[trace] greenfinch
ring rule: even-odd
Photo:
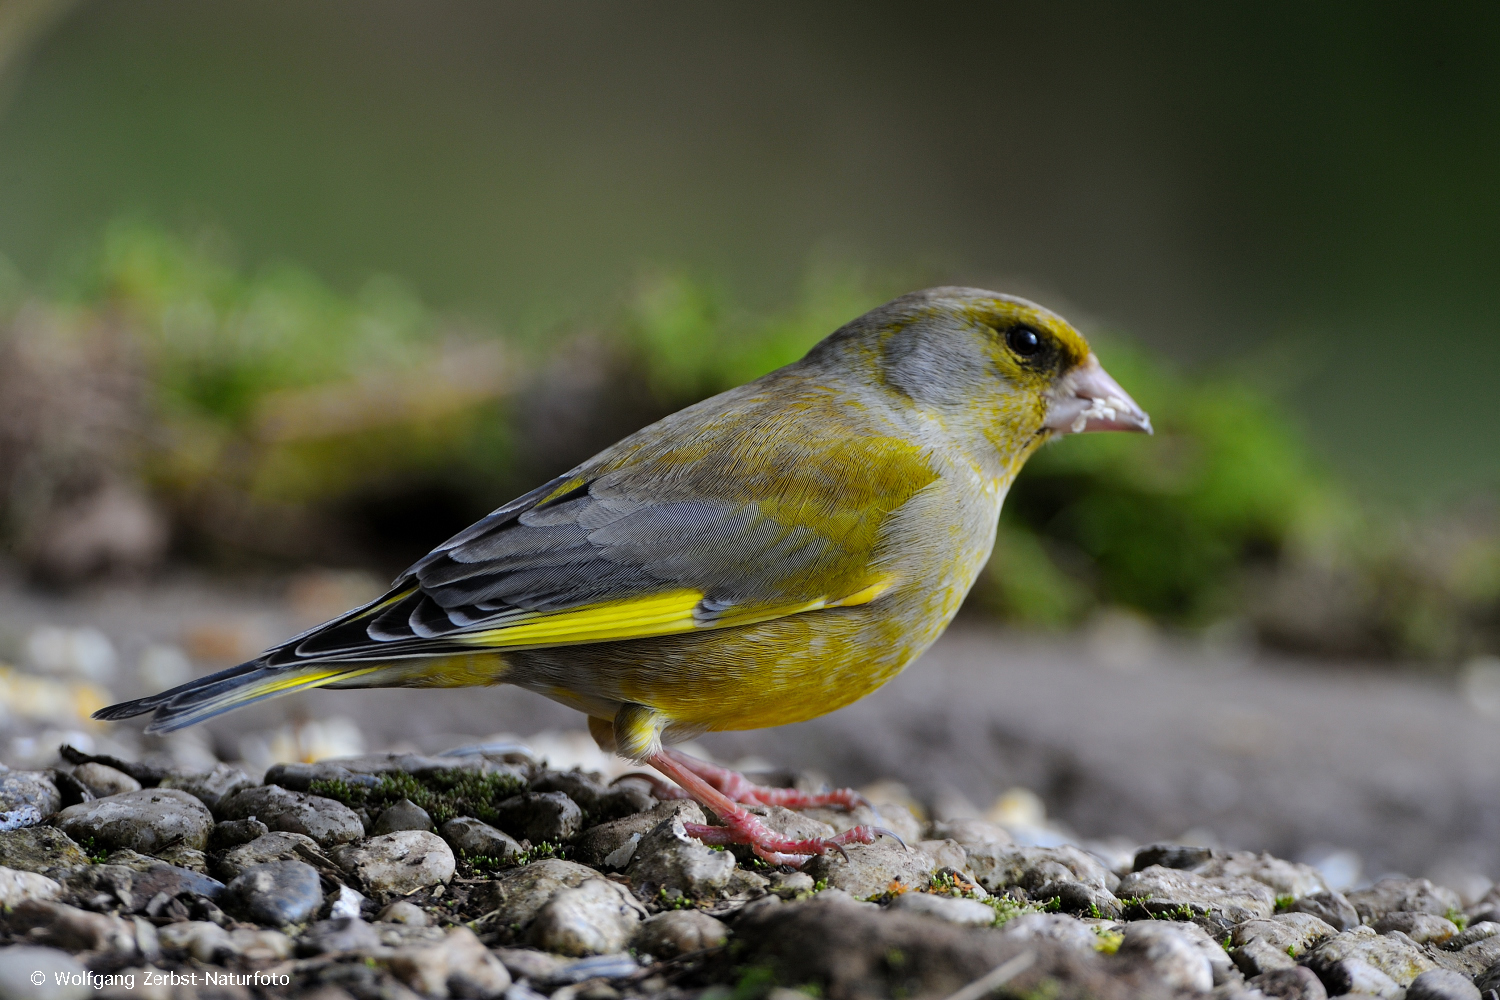
[[[869,842],[877,831],[861,826],[833,838],[788,839],[765,828],[743,803],[856,803],[852,792],[813,795],[759,787],[671,748],[671,744],[710,731],[772,727],[824,715],[869,694],[909,665],[943,633],[990,556],[1003,497],[1026,459],[1048,440],[1069,433],[1113,429],[1151,432],[1149,417],[1101,367],[1083,337],[1061,317],[1029,301],[976,288],[942,287],[907,294],[854,320],[822,340],[801,360],[666,417],[492,513],[438,546],[399,576],[388,594],[280,644],[247,663],[95,714],[111,721],[154,711],[147,732],[170,732],[251,702],[310,688],[519,686],[583,711],[600,746],[657,768],[725,824],[693,828],[703,839],[750,844],[765,859],[791,863],[846,843]]]

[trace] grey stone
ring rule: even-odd
[[[94,762],[79,765],[72,773],[72,777],[80,782],[97,798],[101,798],[126,792],[139,791],[142,787],[141,783],[131,776],[106,765]]]
[[[463,926],[451,927],[440,942],[426,946],[401,949],[384,961],[395,977],[421,995],[432,997],[454,996],[484,1000],[502,996],[511,985],[511,979],[505,967],[480,941],[473,931]]]
[[[1265,919],[1249,920],[1239,924],[1232,931],[1231,940],[1235,948],[1233,959],[1246,976],[1254,976],[1291,966],[1310,948],[1337,935],[1337,930],[1310,913],[1284,913]]]
[[[800,812],[779,806],[755,805],[746,805],[746,810],[759,817],[761,823],[768,829],[781,836],[796,839],[816,839],[829,838],[840,832],[835,826]]]
[[[577,804],[563,792],[529,792],[503,800],[496,807],[497,825],[515,838],[529,841],[533,845],[544,843],[562,844],[572,840],[582,830],[583,814]]]
[[[550,983],[554,975],[573,963],[568,959],[535,949],[515,947],[496,948],[493,953],[504,964],[511,976],[517,979],[527,979],[534,983],[545,984]]]
[[[1123,939],[1117,953],[1122,959],[1133,959],[1149,966],[1155,976],[1170,988],[1205,993],[1214,987],[1214,971],[1209,958],[1183,928],[1196,925],[1146,920],[1127,924],[1123,930]]]
[[[1038,940],[1055,942],[1069,948],[1092,951],[1100,940],[1092,926],[1064,913],[1023,913],[1008,920],[1002,927],[1000,933],[1010,939],[1031,941]]]
[[[515,778],[517,790],[524,787],[530,775],[530,768],[481,755],[447,757],[404,753],[379,753],[340,758],[333,758],[310,764],[296,762],[273,765],[266,773],[264,782],[297,791],[307,791],[313,781],[336,780],[372,787],[378,782],[379,776],[396,772],[405,772],[419,779],[454,771],[470,771],[482,774],[506,774]]]
[[[996,914],[994,909],[980,901],[924,892],[904,892],[891,901],[890,908],[898,911],[921,914],[962,926],[983,927],[991,926],[995,922]]]
[[[970,869],[987,891],[995,893],[1014,885],[1032,892],[1050,883],[1077,882],[1097,889],[1112,890],[1120,880],[1096,858],[1081,849],[1067,845],[1055,848],[1013,847],[966,848]]]
[[[1476,986],[1483,994],[1491,990],[1500,991],[1500,960],[1473,979]],[[1490,1000],[1487,996],[1484,1000]]]
[[[799,870],[788,873],[774,872],[770,875],[769,884],[770,891],[784,899],[796,898],[802,895],[814,893],[815,885],[813,878],[807,873]]]
[[[418,830],[402,830],[388,834],[373,837],[361,844],[342,847],[334,851],[334,859],[339,866],[358,879],[368,891],[398,895],[451,880],[456,870],[456,862],[452,851],[441,838],[430,832]]]
[[[374,825],[372,834],[379,835],[408,830],[431,832],[435,829],[432,819],[426,811],[408,799],[403,798],[381,812]]]
[[[1500,936],[1490,935],[1457,948],[1451,947],[1451,942],[1442,949],[1433,951],[1432,955],[1439,965],[1472,977],[1476,976],[1500,960]]]
[[[487,922],[506,928],[524,929],[544,904],[560,889],[580,886],[586,880],[599,878],[599,872],[585,866],[559,859],[544,859],[501,874],[475,891],[471,898],[473,903],[487,912]]]
[[[1345,896],[1336,891],[1328,890],[1299,898],[1288,908],[1290,912],[1298,912],[1310,914],[1319,918],[1337,931],[1346,931],[1360,926],[1362,921],[1358,912]]]
[[[605,785],[594,776],[575,769],[567,772],[547,771],[531,782],[532,792],[563,792],[579,806],[590,823],[596,824],[616,820],[651,808],[657,804],[648,783],[640,779],[626,778],[611,785]]]
[[[427,925],[421,926],[391,922],[383,922],[372,925],[385,947],[395,949],[417,947],[426,947],[441,943],[445,935],[443,928]]]
[[[1098,919],[1119,919],[1123,913],[1123,907],[1118,898],[1107,890],[1074,881],[1048,882],[1028,895],[1036,902],[1056,902],[1056,908],[1063,912]]]
[[[933,822],[930,828],[930,836],[935,839],[951,839],[966,849],[987,847],[1010,848],[1014,846],[1014,841],[1009,832],[997,824],[977,819],[951,819]]]
[[[157,862],[143,872],[136,873],[132,878],[131,890],[138,904],[142,904],[159,893],[164,893],[168,896],[175,896],[181,893],[189,893],[215,899],[225,890],[225,885],[217,880],[192,870]]]
[[[1399,911],[1385,914],[1372,922],[1371,926],[1379,933],[1384,934],[1398,930],[1419,944],[1429,944],[1442,945],[1458,934],[1458,928],[1452,921],[1432,913],[1405,911]]]
[[[274,831],[297,833],[310,837],[325,848],[358,840],[364,836],[364,828],[357,814],[341,803],[331,799],[302,792],[293,791],[274,785],[266,785],[239,790],[221,802],[221,813],[225,819],[241,819],[254,816]]]
[[[151,958],[159,948],[155,931],[151,924],[140,918],[126,918],[110,914],[89,912],[53,901],[31,899],[20,902],[7,913],[6,922],[12,932],[24,934],[29,941],[71,951],[93,951],[126,958]]]
[[[830,889],[840,889],[857,898],[862,899],[888,892],[893,882],[911,888],[924,888],[928,885],[933,867],[931,858],[922,852],[910,851],[891,841],[883,838],[872,844],[847,846],[848,860],[836,853],[828,853],[814,857],[805,864],[802,870],[816,880],[825,880]]]
[[[527,943],[544,950],[574,956],[603,954],[623,950],[647,914],[644,908],[623,886],[595,877],[574,888],[565,888],[555,893],[537,912],[526,933]]]
[[[890,830],[908,844],[914,844],[923,838],[923,824],[904,807],[894,803],[884,804],[877,809],[867,805],[862,805],[849,809],[834,806],[805,808],[797,811],[805,817],[828,825],[836,833],[841,833],[856,826],[878,827]]]
[[[270,832],[267,826],[254,817],[244,819],[232,820],[217,823],[210,834],[209,849],[215,851],[222,852],[241,845],[249,843]]]
[[[1275,909],[1275,898],[1271,889],[1259,881],[1241,877],[1208,878],[1185,871],[1157,866],[1150,866],[1124,877],[1115,892],[1124,904],[1157,916],[1189,915],[1196,917],[1218,916],[1229,924],[1236,924],[1246,920],[1271,916]]]
[[[330,866],[334,863],[323,854],[318,844],[311,837],[298,833],[272,832],[229,850],[219,858],[216,869],[221,878],[230,880],[252,867],[274,861],[298,860],[317,866]]]
[[[1241,851],[1225,854],[1215,853],[1214,857],[1190,869],[1196,874],[1211,877],[1242,877],[1254,879],[1272,888],[1276,896],[1297,898],[1328,891],[1328,887],[1318,870],[1308,865],[1291,862],[1276,858],[1267,853]]]
[[[1278,1000],[1326,1000],[1327,992],[1322,983],[1311,970],[1300,965],[1265,972],[1246,981],[1247,987],[1257,990],[1266,997]]]
[[[130,909],[137,905],[132,889],[137,872],[129,868],[110,864],[98,864],[68,871],[60,879],[68,899],[92,910],[105,911],[120,906]]]
[[[1444,948],[1450,950],[1458,950],[1466,948],[1471,945],[1500,935],[1500,923],[1489,921],[1469,924],[1464,930],[1442,944]]]
[[[634,886],[646,896],[653,896],[665,890],[668,895],[677,894],[698,898],[713,896],[726,887],[736,865],[735,856],[726,850],[714,851],[686,833],[683,814],[679,813],[663,821],[642,837],[626,870]]]
[[[23,771],[7,771],[0,774],[0,831],[14,830],[39,824],[57,812],[61,806],[62,798],[56,786],[45,772]]]
[[[256,784],[252,778],[239,769],[223,763],[218,763],[210,771],[188,772],[175,772],[164,777],[159,787],[180,789],[197,798],[211,810],[216,812],[223,801],[235,793]]]
[[[159,940],[162,948],[171,952],[185,953],[200,962],[211,963],[220,955],[232,951],[228,932],[216,924],[205,921],[191,921],[167,924],[159,930]]]
[[[73,869],[91,864],[89,856],[63,831],[51,826],[35,826],[0,832],[0,865],[14,869],[42,873],[55,868]]]
[[[593,979],[616,980],[631,977],[640,971],[640,965],[631,955],[624,953],[614,953],[586,957],[569,961],[565,960],[548,977],[538,980],[539,984],[549,989],[561,985],[579,984]]]
[[[228,932],[230,954],[243,959],[252,964],[265,964],[285,959],[291,956],[293,950],[292,941],[287,935],[278,930],[266,929],[236,928]]]
[[[63,950],[25,945],[14,945],[0,950],[0,1000],[78,1000],[93,995],[94,991],[85,981],[86,968]],[[39,986],[33,982],[32,975],[41,972],[42,982]],[[57,982],[60,976],[65,982]]]
[[[650,917],[640,924],[630,943],[637,952],[649,955],[658,960],[665,959],[721,946],[726,943],[729,931],[724,923],[698,910],[668,910]]]
[[[509,861],[523,852],[520,844],[501,830],[472,817],[456,817],[443,824],[441,834],[457,854],[466,857],[491,857],[501,861]]]
[[[378,918],[381,922],[397,923],[409,926],[420,927],[428,926],[429,920],[426,913],[418,906],[406,900],[398,900],[389,904],[380,911]]]
[[[285,860],[264,863],[248,868],[230,882],[224,897],[226,908],[254,922],[278,926],[306,922],[316,914],[324,900],[319,875],[313,867],[301,861]]]
[[[1433,969],[1418,975],[1407,988],[1405,1000],[1480,1000],[1481,992],[1468,977],[1447,969]]]
[[[178,843],[157,852],[155,856],[158,860],[180,868],[191,870],[206,875],[208,862],[206,853],[202,850]]]
[[[1332,995],[1361,991],[1373,993],[1378,996],[1395,996],[1421,973],[1436,967],[1423,949],[1399,932],[1381,936],[1371,927],[1362,926],[1342,933],[1316,947],[1307,957],[1306,964],[1318,974]]]
[[[350,953],[367,956],[383,952],[385,948],[376,930],[358,917],[343,917],[319,921],[308,926],[295,944],[298,955],[306,957],[334,953]]]
[[[91,842],[99,849],[125,848],[145,854],[154,854],[176,843],[200,850],[206,845],[213,820],[210,811],[195,798],[181,791],[170,789],[142,789],[68,807],[59,814],[56,825],[76,841]]]
[[[1389,913],[1401,911],[1430,913],[1445,916],[1451,911],[1461,911],[1461,902],[1457,894],[1451,890],[1434,884],[1426,879],[1384,878],[1368,888],[1349,893],[1347,898],[1365,921],[1372,922]]]
[[[61,885],[52,879],[31,871],[17,870],[6,867],[0,867],[0,907],[11,908],[26,900],[43,900],[56,898],[62,891]]]
[[[1192,869],[1211,860],[1215,855],[1215,851],[1211,848],[1170,843],[1157,843],[1141,848],[1135,855],[1132,870],[1137,872],[1153,866],[1184,870]]]
[[[628,854],[618,865],[608,860],[634,838],[637,844],[639,839],[669,817],[680,814],[686,822],[705,823],[706,819],[701,807],[688,800],[666,800],[646,811],[589,827],[577,839],[574,846],[575,856],[584,863],[596,866],[622,869],[630,862]]]

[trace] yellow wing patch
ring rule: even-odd
[[[704,594],[699,590],[684,589],[648,596],[607,602],[529,617],[516,623],[451,637],[458,642],[488,648],[512,648],[552,646],[654,637],[683,633],[703,628],[719,628],[747,625],[823,608],[859,606],[874,600],[894,585],[892,578],[884,577],[877,582],[843,598],[831,600],[825,597],[801,603],[771,606],[763,604],[729,608],[722,614],[704,618],[699,611]]]

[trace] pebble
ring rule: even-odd
[[[1440,916],[1462,909],[1460,897],[1452,890],[1435,885],[1426,879],[1384,878],[1368,888],[1349,893],[1347,899],[1365,921],[1372,922],[1387,914],[1400,911],[1433,913]]]
[[[1386,914],[1371,922],[1371,926],[1382,935],[1398,930],[1419,944],[1432,944],[1441,945],[1455,937],[1460,931],[1452,921],[1432,913],[1405,911],[1398,911]]]
[[[233,820],[217,823],[210,834],[209,849],[218,852],[222,852],[234,847],[251,842],[269,833],[269,828],[253,816],[245,819]]]
[[[619,854],[634,838],[634,843],[665,820],[679,814],[688,822],[703,823],[707,821],[701,807],[688,800],[666,800],[646,811],[589,827],[577,839],[574,846],[575,856],[586,864],[622,869],[628,864],[634,848],[623,855]]]
[[[544,950],[577,957],[615,952],[624,948],[647,915],[644,908],[626,888],[600,878],[593,878],[574,888],[565,888],[555,893],[537,912],[526,933],[527,943]]]
[[[301,861],[284,860],[264,863],[246,869],[229,883],[224,897],[226,908],[254,922],[276,926],[306,922],[316,914],[324,899],[319,875],[313,867]]]
[[[1299,898],[1288,908],[1290,912],[1298,912],[1310,914],[1317,917],[1338,931],[1342,932],[1360,926],[1362,921],[1358,912],[1345,896],[1336,891],[1328,890]]]
[[[590,775],[575,769],[567,772],[548,771],[530,783],[532,792],[562,792],[574,801],[592,822],[600,823],[618,819],[652,808],[656,803],[648,784],[638,779],[627,779],[612,785],[605,785]]]
[[[880,838],[873,844],[847,846],[848,861],[836,852],[813,857],[801,869],[815,880],[826,881],[829,888],[842,890],[861,899],[887,892],[893,883],[912,888],[924,888],[930,880],[932,861],[926,854],[909,850],[886,838]]]
[[[79,1000],[93,994],[94,990],[83,982],[85,968],[68,953],[57,949],[24,945],[13,945],[0,950],[0,1000]],[[68,980],[77,979],[77,985],[59,985],[57,979],[60,975]],[[30,977],[39,972],[43,978],[42,985],[35,985]]]
[[[1246,981],[1246,986],[1259,992],[1266,997],[1282,1000],[1327,1000],[1326,988],[1312,971],[1302,966],[1292,966],[1263,973]]]
[[[669,910],[647,918],[636,930],[630,944],[639,953],[648,954],[657,960],[674,958],[678,956],[721,946],[727,942],[729,931],[725,924],[709,915],[697,910]]]
[[[61,794],[45,772],[22,771],[7,771],[0,774],[0,832],[38,825],[57,812],[62,802]]]
[[[90,762],[76,767],[71,773],[72,777],[83,784],[94,797],[101,798],[126,792],[141,791],[142,785],[138,780],[116,769],[100,763]]]
[[[347,885],[339,884],[336,893],[326,899],[321,914],[325,919],[354,918],[361,918],[369,902],[362,894]]]
[[[1007,847],[993,845],[988,847],[966,848],[969,867],[986,890],[996,894],[1011,886],[1019,886],[1031,892],[1052,883],[1077,882],[1096,889],[1113,890],[1121,881],[1094,857],[1079,849],[1068,845],[1052,848],[1030,847]]]
[[[497,825],[516,838],[530,841],[534,845],[544,843],[560,844],[570,841],[582,831],[584,815],[578,805],[563,792],[522,793],[504,800],[496,806]]]
[[[711,897],[726,887],[736,866],[735,856],[727,850],[716,851],[686,834],[683,813],[678,813],[663,821],[641,838],[625,871],[639,891],[649,897],[662,892],[695,898]]]
[[[882,803],[878,809],[863,805],[850,809],[838,807],[817,807],[800,810],[803,815],[828,825],[836,832],[843,832],[855,826],[868,826],[888,829],[909,844],[914,844],[923,838],[924,824],[903,806],[895,803]]]
[[[1499,961],[1474,979],[1476,987],[1480,990],[1482,995],[1492,990],[1500,992],[1500,962]],[[1484,1000],[1491,1000],[1487,996]]]
[[[457,817],[444,823],[440,831],[442,836],[458,854],[467,857],[490,857],[502,862],[509,861],[522,853],[521,844],[502,831],[473,817]]]
[[[1211,914],[1232,925],[1251,919],[1270,917],[1275,909],[1275,898],[1272,889],[1253,879],[1238,877],[1209,878],[1185,871],[1154,865],[1126,875],[1119,883],[1115,894],[1128,906],[1159,916],[1189,913],[1198,917],[1207,917]]]
[[[1310,948],[1336,935],[1338,931],[1314,915],[1306,913],[1283,913],[1270,918],[1249,920],[1237,925],[1232,931],[1231,940],[1235,947],[1234,961],[1246,976],[1253,976],[1292,966]]]
[[[213,899],[217,898],[226,888],[224,883],[192,870],[159,862],[155,862],[143,872],[139,872],[132,877],[131,891],[139,901],[149,900],[160,892],[172,897],[187,892]]]
[[[799,870],[787,873],[773,871],[769,880],[769,887],[771,892],[784,899],[792,899],[804,894],[812,894],[815,888],[815,883],[811,875]]]
[[[389,904],[380,911],[377,918],[382,922],[397,923],[414,927],[426,927],[429,923],[427,914],[417,905],[405,900],[398,900]]]
[[[0,865],[14,869],[42,873],[55,868],[73,869],[91,864],[89,856],[64,832],[52,826],[34,826],[0,833]]]
[[[249,842],[230,849],[219,858],[216,871],[224,879],[232,879],[251,867],[274,861],[299,860],[313,862],[327,861],[316,841],[304,834],[279,831],[265,834]]]
[[[214,820],[209,810],[193,796],[179,790],[155,788],[124,793],[68,807],[58,815],[56,825],[76,841],[91,841],[97,848],[107,850],[125,848],[144,854],[154,854],[177,843],[199,851],[205,846]]]
[[[256,784],[252,778],[239,769],[223,763],[218,763],[209,771],[171,773],[161,780],[159,787],[173,788],[187,792],[197,798],[211,810],[217,812],[221,803],[230,796],[241,790],[252,787]]]
[[[264,785],[241,790],[227,797],[221,804],[221,812],[225,819],[241,819],[254,816],[271,830],[306,835],[325,848],[360,840],[366,834],[358,815],[346,806],[332,799],[270,785]]]
[[[520,868],[501,873],[492,881],[481,886],[471,899],[489,914],[489,921],[501,927],[523,929],[529,924],[543,905],[560,889],[578,887],[586,880],[599,878],[598,872],[583,865],[559,859],[544,859]]]
[[[401,830],[396,832],[373,837],[360,844],[341,847],[334,852],[334,861],[348,873],[356,877],[369,892],[401,895],[419,889],[451,881],[456,871],[455,857],[448,844],[435,834],[421,830]]]
[[[436,828],[428,812],[408,799],[403,798],[381,812],[374,825],[372,832],[377,835],[387,834],[399,831],[414,830],[430,832]]]
[[[1276,858],[1267,853],[1241,852],[1220,853],[1214,851],[1214,856],[1191,869],[1196,874],[1211,877],[1241,877],[1253,879],[1271,887],[1277,897],[1290,896],[1296,898],[1327,891],[1328,887],[1318,870],[1309,865],[1296,863]]]
[[[62,887],[56,881],[34,872],[0,867],[0,907],[12,908],[24,901],[53,899],[59,895]]]
[[[966,849],[991,847],[998,848],[1010,848],[1014,846],[1014,840],[1005,828],[996,824],[979,819],[966,818],[937,821],[931,824],[930,835],[937,839],[951,839]]]
[[[548,989],[556,986],[582,983],[588,980],[616,980],[631,977],[640,971],[640,966],[630,954],[616,953],[592,956],[571,961],[564,961],[547,976],[538,981]]]
[[[1480,1000],[1481,992],[1468,977],[1447,969],[1432,969],[1417,976],[1407,988],[1405,1000]]]
[[[34,899],[21,902],[8,913],[7,922],[12,931],[26,932],[28,940],[73,951],[94,951],[122,957],[151,959],[159,950],[155,928],[142,918],[126,918],[110,914],[88,912],[62,903]]]
[[[1122,958],[1134,959],[1148,964],[1155,976],[1170,988],[1203,993],[1214,987],[1214,970],[1209,958],[1182,928],[1196,926],[1189,924],[1183,925],[1170,921],[1143,921],[1127,923],[1123,929],[1123,940],[1116,953]]]
[[[396,978],[418,993],[430,997],[492,998],[502,996],[511,985],[511,978],[505,967],[481,942],[474,932],[462,925],[450,928],[441,942],[426,946],[401,949],[384,961]]]
[[[1315,948],[1307,958],[1307,963],[1329,989],[1330,995],[1362,991],[1381,996],[1395,996],[1422,972],[1436,967],[1422,948],[1398,932],[1381,936],[1372,927],[1362,926],[1338,935]]]
[[[293,951],[292,940],[285,934],[276,930],[247,928],[236,928],[228,932],[229,946],[232,954],[254,963],[268,963],[282,960],[290,957]]]
[[[978,927],[989,927],[996,921],[996,911],[984,903],[975,900],[924,892],[904,892],[890,902],[890,909],[900,912],[920,914],[961,926]]]
[[[310,924],[296,942],[296,949],[299,956],[306,957],[332,953],[350,953],[362,955],[372,955],[385,950],[379,935],[371,925],[356,917],[340,917]]]
[[[1054,942],[1070,949],[1092,952],[1100,939],[1093,926],[1066,914],[1028,912],[1013,917],[1000,928],[1000,933],[1008,939],[1026,941],[1043,941]]]

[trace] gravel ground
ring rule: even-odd
[[[1120,621],[1078,637],[1039,640],[962,622],[906,673],[863,702],[822,719],[777,730],[710,735],[701,744],[721,759],[757,758],[770,766],[816,770],[838,783],[859,786],[880,778],[898,779],[939,816],[981,812],[1013,785],[1038,792],[1050,816],[1085,837],[1116,837],[1135,843],[1177,837],[1313,860],[1337,848],[1358,853],[1366,882],[1387,872],[1448,877],[1467,872],[1500,876],[1500,727],[1470,706],[1447,681],[1384,670],[1173,645]],[[176,643],[196,653],[246,654],[338,608],[343,577],[319,577],[288,588],[232,589],[189,581],[148,588],[116,589],[60,601],[10,586],[0,597],[0,636],[14,648],[38,624],[97,627],[115,641],[122,664],[132,664],[150,643]],[[235,713],[210,726],[218,755],[234,759],[253,736],[296,719],[355,719],[369,750],[403,747],[430,753],[497,734],[580,729],[576,714],[523,691],[504,688],[479,691],[317,692]],[[124,669],[114,694],[136,693]]]

